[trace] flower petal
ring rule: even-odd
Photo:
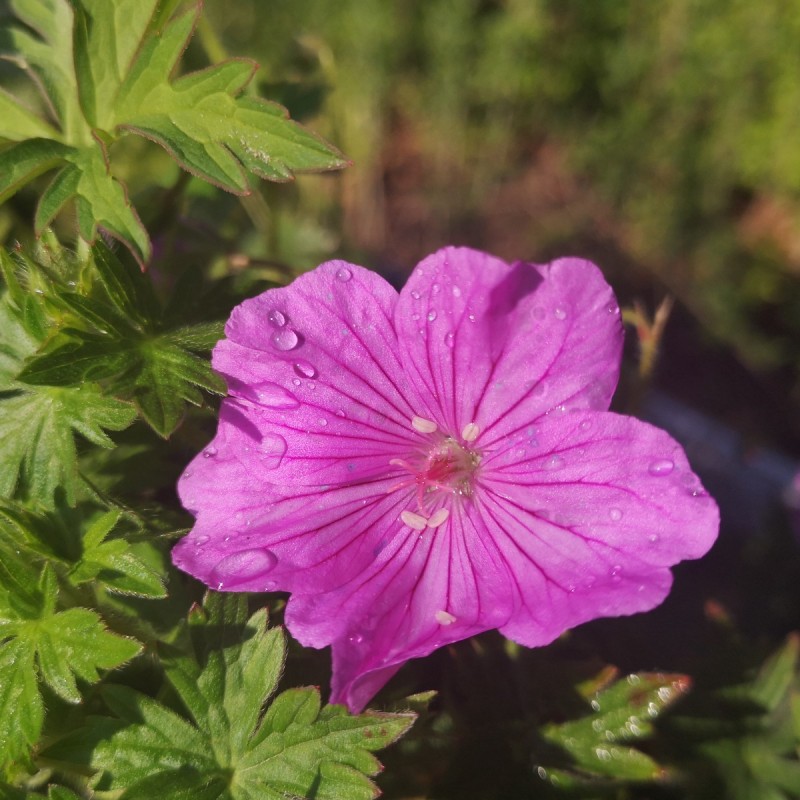
[[[242,411],[260,432],[267,450],[284,449],[279,465],[274,467],[269,481],[280,485],[325,484],[371,478],[385,471],[389,460],[420,439],[410,424],[415,412],[404,396],[401,365],[392,318],[398,294],[379,276],[355,265],[333,260],[298,278],[288,287],[268,291],[237,306],[226,326],[226,338],[215,347],[212,366],[227,378],[230,395],[238,400]]]
[[[464,248],[446,248],[423,260],[408,280],[395,311],[395,323],[411,391],[415,391],[418,413],[436,421],[453,435],[476,422],[483,445],[498,441],[555,407],[607,409],[617,381],[622,342],[619,308],[611,290],[594,264],[578,259],[561,259],[545,265],[508,264],[486,254]]]
[[[497,533],[496,540],[514,577],[513,589],[518,604],[511,621],[500,629],[502,633],[529,647],[548,643],[568,628],[597,617],[629,614],[652,608],[664,599],[672,581],[668,568],[681,560],[701,557],[715,541],[719,524],[718,509],[690,468],[681,447],[664,432],[638,420],[605,412],[554,412],[527,429],[522,437],[487,455],[482,465],[480,514]]]
[[[333,592],[294,593],[285,616],[290,632],[303,643],[318,646],[333,643],[334,673],[332,684],[332,702],[345,702],[354,712],[360,709],[405,661],[426,655],[444,645],[506,624],[513,613],[512,599],[506,589],[510,576],[491,533],[462,508],[456,507],[445,525],[421,534],[408,530],[392,540],[379,564]]]

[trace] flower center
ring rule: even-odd
[[[391,459],[390,465],[402,467],[409,475],[388,490],[392,491],[414,487],[417,509],[402,512],[401,517],[406,524],[421,531],[426,527],[438,527],[449,517],[449,510],[440,500],[449,497],[470,498],[474,493],[475,479],[481,460],[480,452],[470,446],[479,434],[478,426],[471,422],[463,430],[460,439],[438,433],[435,423],[415,417],[411,425],[418,431],[427,435],[430,439],[420,451],[407,459]]]

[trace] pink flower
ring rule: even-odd
[[[198,517],[195,528],[174,550],[175,564],[218,590],[290,592],[285,622],[301,644],[317,648],[333,645],[332,699],[359,711],[405,661],[491,628],[526,646],[546,645],[567,629],[597,617],[631,614],[655,607],[670,590],[672,564],[705,554],[717,536],[719,511],[691,470],[681,447],[664,432],[638,420],[606,411],[617,382],[623,331],[615,297],[594,264],[566,258],[544,265],[512,264],[469,249],[449,248],[424,259],[399,295],[377,274],[341,261],[327,262],[285,288],[270,290],[234,309],[212,362],[230,385],[215,439],[190,465],[178,487],[184,505]]]

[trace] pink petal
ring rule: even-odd
[[[354,711],[362,707],[406,660],[423,656],[444,645],[506,624],[514,610],[506,587],[511,577],[490,532],[458,508],[444,526],[421,534],[409,530],[391,540],[380,563],[333,592],[294,593],[287,609],[286,622],[293,635],[305,644],[318,647],[333,642],[334,670],[331,701],[345,703]]]
[[[266,441],[266,450],[285,449],[279,464],[273,468],[267,480],[278,485],[321,485],[369,478],[385,474],[389,460],[409,448],[419,438],[409,424],[415,413],[404,396],[403,375],[392,318],[398,295],[380,276],[356,266],[335,260],[299,277],[289,287],[271,290],[236,307],[226,327],[227,339],[216,345],[212,365],[228,379],[230,395],[239,399],[240,408]],[[254,460],[251,468],[262,469]]]
[[[561,259],[545,265],[508,264],[486,254],[464,248],[446,248],[420,262],[404,288],[394,314],[402,354],[418,414],[435,420],[446,430],[457,434],[469,423],[477,423],[483,445],[491,445],[555,407],[607,409],[617,382],[622,339],[619,309],[611,290],[594,264],[577,259]]]
[[[684,559],[696,558],[706,553],[716,538],[719,522],[718,509],[691,470],[681,447],[662,431],[633,418],[598,412],[553,412],[485,458],[481,479],[481,502],[479,510],[486,524],[497,532],[496,541],[514,577],[513,591],[518,605],[511,621],[500,629],[505,635],[529,646],[545,644],[570,627],[601,616],[622,615],[650,609],[662,601],[672,584],[668,567]]]

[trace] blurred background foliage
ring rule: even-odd
[[[421,257],[447,241],[481,247],[505,257],[538,260],[568,252],[597,259],[623,296],[639,293],[654,305],[667,291],[677,296],[693,334],[728,346],[784,412],[772,432],[800,444],[800,150],[796,141],[800,124],[800,1],[674,0],[670,4],[571,0],[278,0],[274,2],[207,0],[200,29],[187,54],[186,70],[233,55],[249,55],[262,65],[251,90],[276,100],[339,146],[355,164],[341,175],[305,177],[291,189],[261,184],[244,202],[187,177],[161,150],[130,137],[115,145],[112,156],[156,242],[156,261],[167,273],[174,258],[222,273],[249,269],[241,280],[276,279],[337,253],[402,275]],[[42,186],[35,184],[0,210],[0,237],[26,240],[32,205]],[[6,65],[0,78],[15,83],[13,67]]]
[[[481,246],[508,258],[540,259],[569,252],[596,258],[623,293],[642,293],[653,303],[669,290],[700,324],[698,335],[726,343],[774,396],[792,396],[781,434],[800,442],[800,248],[800,1],[674,0],[668,4],[569,0],[364,0],[225,3],[209,0],[206,13],[225,50],[251,55],[262,63],[263,90],[287,103],[297,115],[319,111],[314,124],[355,162],[340,177],[303,180],[298,186],[294,219],[272,231],[276,256],[304,265],[330,248],[402,271],[445,241]]]
[[[727,344],[774,401],[782,422],[766,424],[778,438],[800,444],[800,150],[796,141],[800,124],[800,1],[676,0],[667,4],[619,0],[591,3],[574,0],[279,0],[275,2],[207,0],[201,27],[187,54],[186,70],[234,55],[249,55],[262,65],[251,90],[276,100],[339,146],[355,164],[341,175],[305,177],[290,190],[263,184],[244,202],[188,177],[158,148],[129,137],[114,146],[114,164],[156,240],[157,258],[167,272],[174,255],[220,274],[250,268],[240,280],[274,279],[337,253],[403,275],[421,257],[447,241],[481,247],[505,257],[538,260],[568,252],[597,259],[626,300],[638,293],[653,305],[668,291],[680,300],[693,336]],[[32,205],[42,186],[34,184],[0,211],[0,237],[26,240]],[[713,393],[730,375],[707,377],[692,347],[681,352]],[[752,411],[726,409],[717,402],[714,411],[759,430]],[[14,67],[4,66],[3,82],[15,81]]]

